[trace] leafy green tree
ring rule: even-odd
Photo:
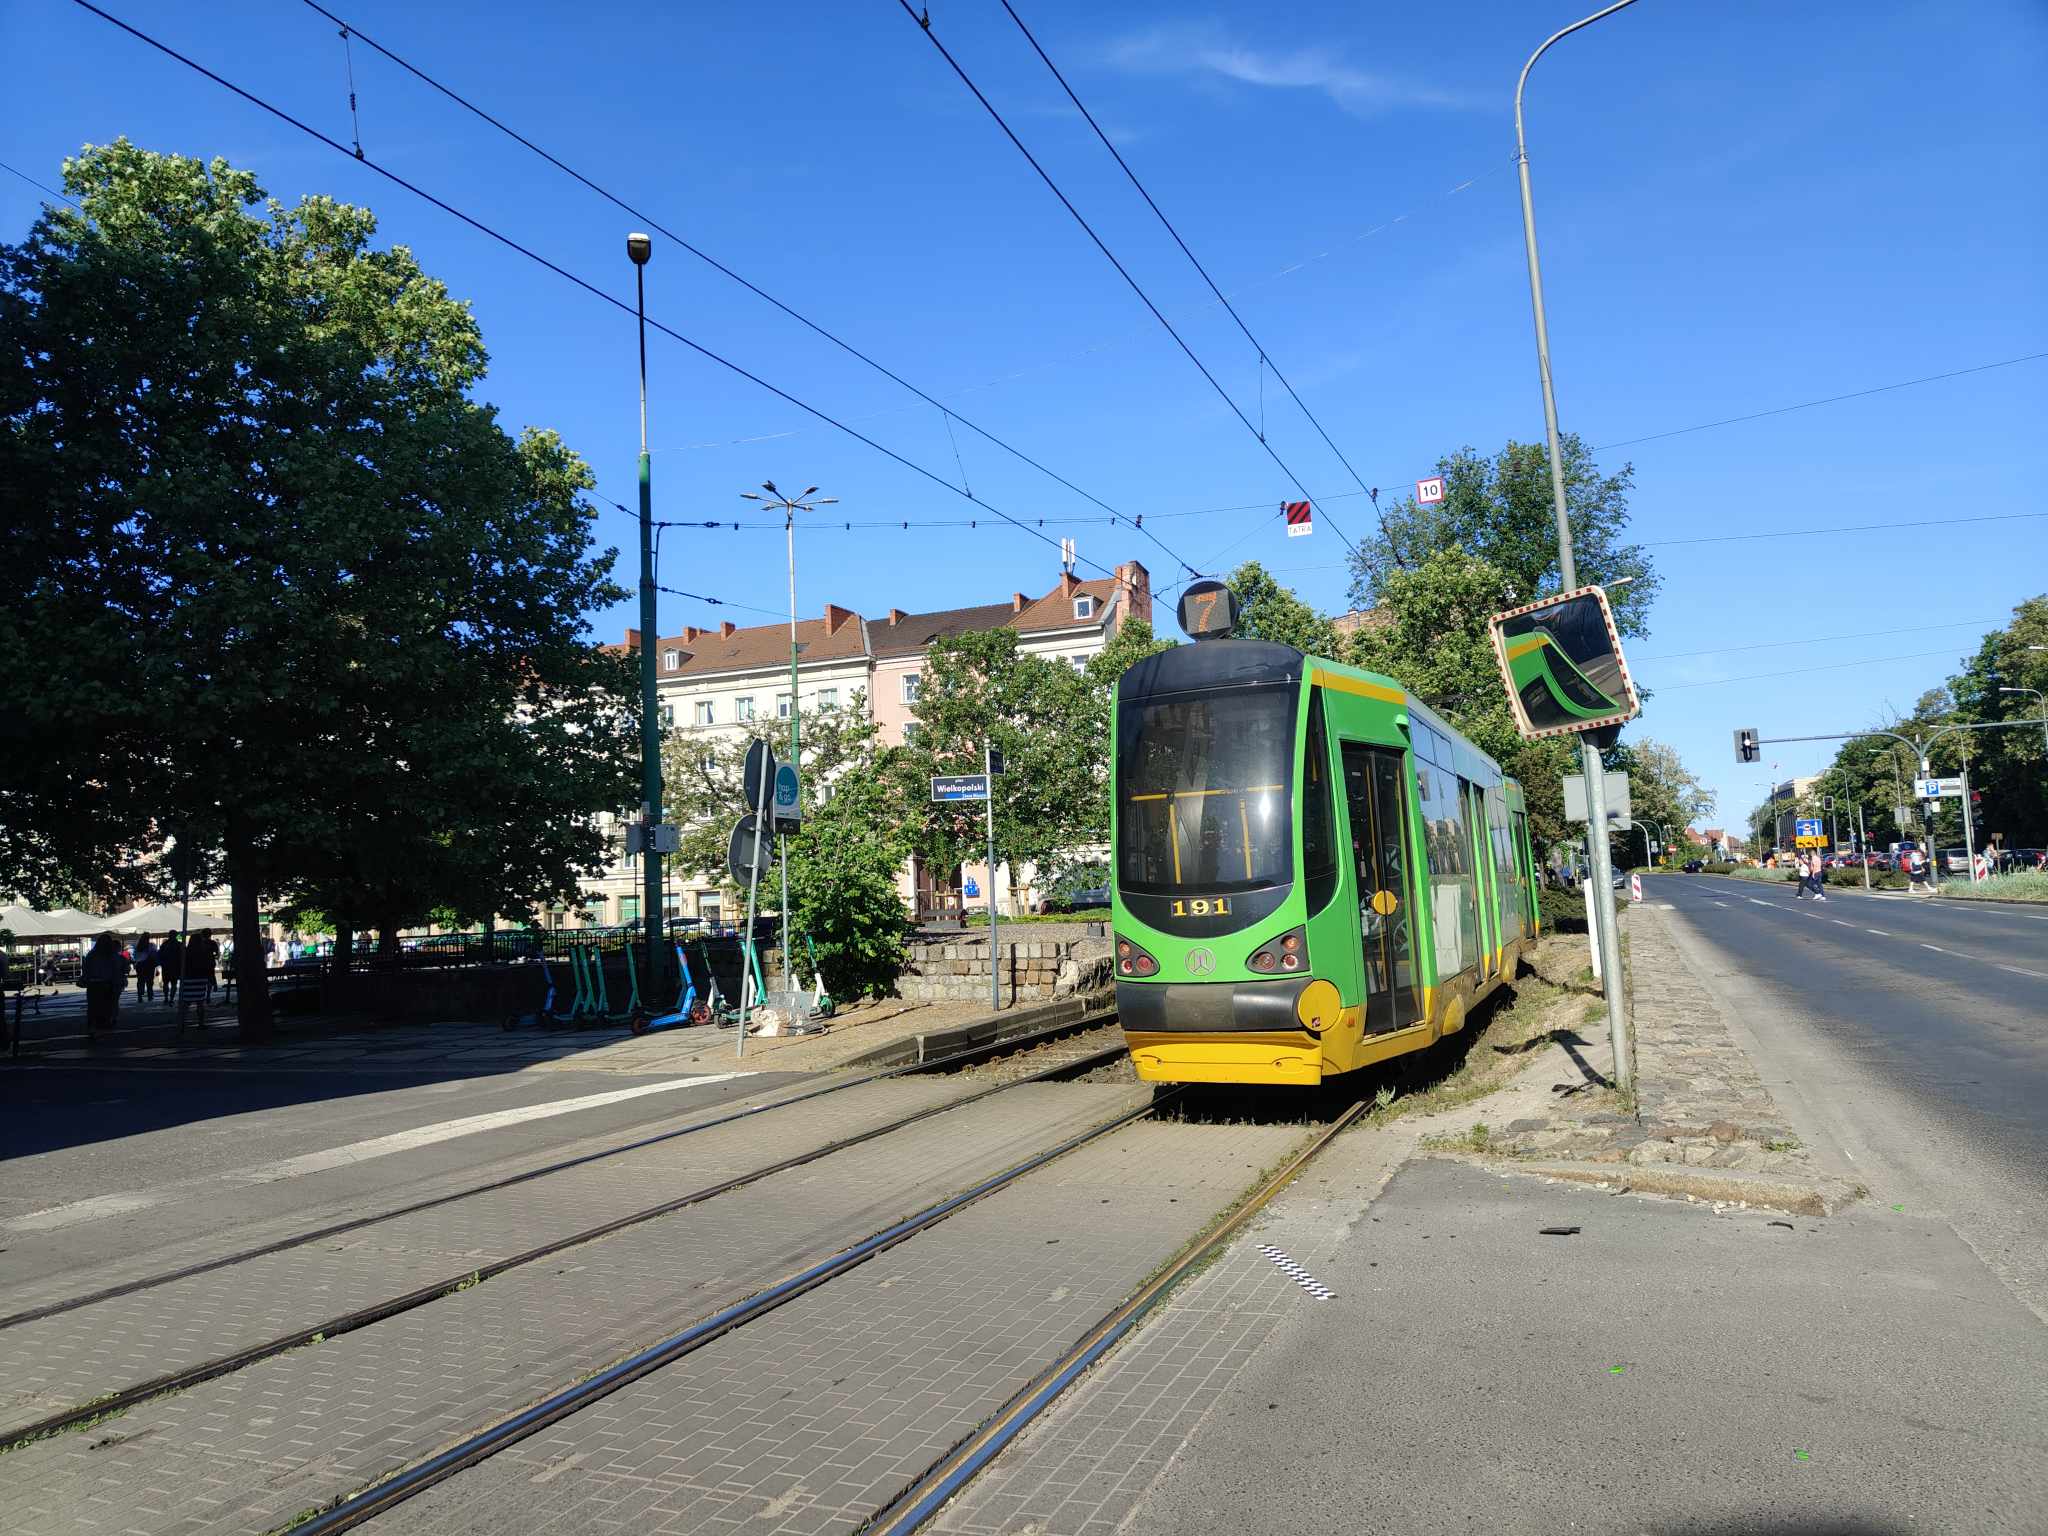
[[[0,480],[21,490],[21,556],[0,637],[0,671],[17,678],[61,654],[66,686],[17,694],[31,750],[0,744],[0,802],[34,837],[6,840],[5,861],[50,860],[88,880],[162,889],[165,870],[147,856],[168,840],[217,855],[232,891],[243,1035],[260,1040],[271,1023],[257,936],[258,901],[275,892],[390,929],[444,901],[482,910],[570,894],[604,854],[591,814],[630,794],[631,666],[590,644],[582,613],[624,597],[590,543],[589,470],[548,432],[511,438],[472,396],[487,362],[474,317],[400,247],[377,249],[369,212],[315,196],[289,208],[266,199],[250,172],[140,150],[121,140],[66,163],[65,186],[81,208],[46,211],[20,245],[0,248]]]
[[[1226,581],[1239,604],[1239,620],[1235,633],[1238,638],[1272,641],[1288,645],[1312,655],[1336,656],[1341,649],[1339,638],[1329,619],[1320,614],[1254,560],[1239,567]]]
[[[1384,509],[1385,528],[1372,527],[1351,557],[1350,600],[1356,608],[1380,605],[1395,575],[1422,567],[1437,553],[1463,550],[1503,573],[1508,604],[1528,602],[1560,589],[1556,526],[1546,445],[1511,442],[1489,459],[1466,447],[1437,463],[1446,484],[1443,502],[1426,507],[1409,498]],[[1643,547],[1625,542],[1633,468],[1627,464],[1613,474],[1602,474],[1579,436],[1566,432],[1561,442],[1577,577],[1581,583],[1633,581],[1609,593],[1619,629],[1625,636],[1642,634],[1660,581]]]
[[[828,994],[839,1000],[892,995],[903,964],[907,917],[896,882],[911,849],[910,830],[890,780],[878,760],[853,763],[831,781],[823,803],[807,814],[803,834],[787,842],[793,918],[812,943]],[[810,952],[800,947],[795,959],[801,974],[810,972]]]
[[[1637,825],[1668,831],[1675,847],[1684,842],[1688,824],[1711,813],[1716,802],[1698,778],[1688,770],[1674,747],[1646,738],[1620,744],[1605,756],[1608,769],[1627,773],[1633,819]],[[1643,834],[1633,831],[1624,837],[1630,865],[1640,859],[1644,851]]]

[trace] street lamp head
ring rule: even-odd
[[[764,499],[756,493],[748,492],[740,493],[742,499],[754,500],[758,502]]]
[[[775,485],[772,481],[763,482],[763,489],[767,491],[771,496],[779,498],[781,494]]]
[[[835,498],[821,498],[810,504],[814,506],[821,506],[837,504],[839,499]]]
[[[796,499],[802,500],[811,497],[820,488],[814,485],[802,491]]]
[[[651,238],[646,232],[630,232],[627,238],[627,248],[630,260],[636,265],[645,265],[651,257]]]

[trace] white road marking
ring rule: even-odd
[[[1718,907],[1725,908],[1729,906],[1729,903],[1717,900],[1712,903]]]
[[[1939,946],[1924,943],[1920,943],[1920,947],[1937,952],[1947,952]]]
[[[2010,973],[2026,976],[2037,979],[2048,980],[2048,974],[2010,965],[2000,965],[1999,968]]]
[[[1758,898],[1750,897],[1746,899],[1753,904],[1768,906],[1773,904]]]
[[[585,1096],[477,1115],[417,1128],[223,1175],[230,1182],[269,1183],[361,1162],[417,1147],[535,1120],[613,1104],[653,1094],[712,1084],[751,1074],[732,1072],[641,1085]]]
[[[654,1094],[707,1085],[753,1074],[745,1072],[727,1072],[671,1080],[455,1119],[216,1176],[220,1182],[249,1184],[275,1182],[365,1161],[422,1146],[539,1119],[595,1108]],[[154,1190],[101,1195],[0,1220],[0,1232],[46,1231],[130,1213],[176,1199],[215,1179],[184,1182]]]
[[[122,1214],[156,1204],[158,1196],[138,1193],[124,1193],[93,1197],[0,1221],[0,1229],[18,1232],[43,1231]]]
[[[1891,936],[1888,931],[1871,928],[1867,928],[1866,931],[1875,935],[1887,937]]]
[[[1831,920],[1839,926],[1851,927],[1855,925],[1843,920]]]

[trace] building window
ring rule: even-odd
[[[1078,620],[1086,620],[1092,618],[1095,610],[1095,598],[1087,593],[1075,597],[1073,604],[1074,617]]]
[[[714,720],[714,702],[706,700],[695,703],[695,723],[699,726],[707,726],[712,724]]]
[[[921,690],[921,673],[906,673],[901,679],[901,701],[907,704],[914,704],[919,701]]]
[[[620,897],[618,902],[619,910],[619,924],[626,925],[637,923],[640,917],[640,897]]]
[[[675,649],[671,649],[664,652],[663,663],[664,668],[671,671],[679,669],[681,662],[681,652]]]
[[[838,706],[838,692],[836,688],[828,688],[819,690],[817,697],[817,707],[822,710],[835,710]]]
[[[1088,658],[1078,655],[1074,655],[1067,658],[1070,664],[1076,672],[1086,672]]]
[[[755,717],[755,702],[752,696],[744,696],[737,699],[735,705],[735,719],[739,721],[752,721]]]
[[[792,696],[787,694],[778,694],[777,699],[776,713],[778,719],[786,720],[790,717],[792,710]]]
[[[673,704],[665,704],[660,706],[659,715],[661,725],[665,728],[672,728],[675,723],[675,712]]]

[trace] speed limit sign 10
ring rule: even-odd
[[[1445,492],[1445,483],[1443,477],[1439,476],[1417,480],[1415,499],[1420,504],[1427,505],[1439,503],[1443,500]]]

